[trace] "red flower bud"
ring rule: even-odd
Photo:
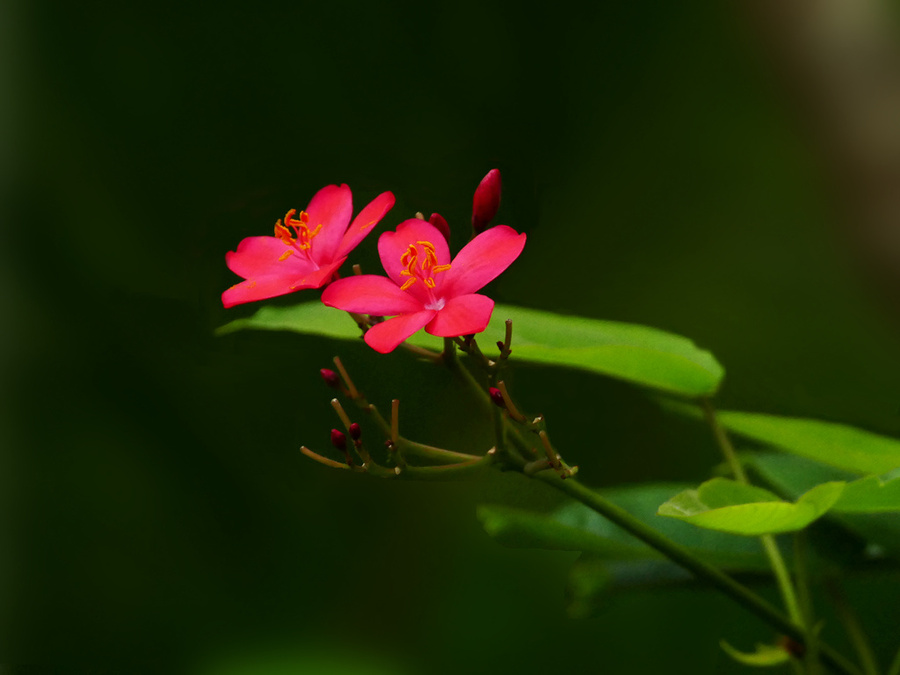
[[[505,401],[501,392],[498,388],[490,387],[489,390],[489,395],[494,404],[501,408],[505,409],[506,405]]]
[[[446,220],[438,213],[432,213],[428,222],[437,228],[449,243],[450,238],[450,229]]]
[[[792,656],[798,659],[803,658],[806,652],[806,648],[803,644],[788,636],[780,636],[778,642],[780,646]]]
[[[333,446],[341,452],[345,452],[347,447],[345,434],[340,431],[336,429],[331,429],[331,442]]]
[[[326,385],[332,388],[336,389],[340,388],[340,381],[338,375],[332,370],[324,368],[320,370],[320,374],[322,378]]]
[[[485,230],[498,211],[501,197],[501,177],[498,169],[492,169],[482,180],[474,193],[472,223],[474,231],[479,234]]]
[[[352,439],[355,441],[359,440],[361,436],[361,429],[359,424],[354,422],[350,425],[349,429],[349,433]]]

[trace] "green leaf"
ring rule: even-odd
[[[585,618],[595,613],[609,596],[638,588],[643,589],[652,588],[658,590],[677,587],[691,582],[693,578],[691,574],[677,565],[667,560],[612,561],[592,554],[583,554],[573,565],[569,575],[566,590],[568,615],[572,618]]]
[[[839,498],[845,486],[844,482],[838,481],[817,485],[799,498],[796,503],[785,502],[767,490],[742,484],[725,478],[716,478],[704,483],[696,490],[687,490],[680,493],[658,508],[659,515],[680,519],[700,527],[735,534],[750,536],[796,531],[805,527],[828,511]]]
[[[250,317],[237,319],[221,327],[216,331],[216,335],[223,335],[246,329],[285,331],[349,340],[360,340],[360,330],[347,314],[326,306],[320,302],[308,302],[290,306],[277,306],[263,305]]]
[[[805,460],[791,461],[790,458],[780,461],[776,459],[769,453],[748,453],[742,457],[747,464],[767,475],[767,470],[773,469],[784,476],[775,483],[783,482],[787,477],[792,492],[796,492],[797,485],[808,486],[813,483],[835,480],[847,481],[847,485],[831,511],[839,513],[887,513],[900,510],[900,477],[883,479],[877,476],[867,476],[857,479],[853,474],[831,468],[822,464]]]
[[[742,455],[742,461],[771,487],[789,498],[793,498],[819,482],[831,480],[851,480],[855,477],[850,474],[804,458],[786,454],[753,452]],[[836,510],[839,503],[827,514],[827,518],[834,521],[846,530],[880,547],[894,558],[900,558],[900,520],[895,513],[842,513]]]
[[[505,320],[512,319],[514,327],[513,351],[516,359],[542,364],[569,367],[600,374],[674,394],[690,397],[710,396],[716,392],[724,374],[723,369],[709,352],[699,349],[689,339],[660,330],[639,325],[563,315],[505,305],[496,305],[487,332],[490,339],[485,342],[491,345],[505,334]],[[340,339],[359,339],[359,330],[346,314],[316,301],[288,307],[264,306],[251,317],[238,319],[220,328],[217,333],[221,335],[244,329],[285,330]],[[410,344],[438,350],[442,347],[441,339],[420,331],[409,339]]]
[[[540,514],[507,507],[480,506],[478,516],[488,534],[507,546],[582,551],[603,559],[617,561],[662,560],[660,554],[583,504],[571,502],[550,513]],[[692,527],[677,520],[663,519],[656,516],[657,505],[688,486],[681,484],[653,484],[604,490],[600,491],[606,498],[711,563],[733,570],[759,571],[768,570],[768,564],[761,547],[757,541]]]
[[[883,474],[900,466],[900,441],[845,425],[808,419],[739,412],[720,412],[716,415],[722,425],[739,435],[768,444],[781,450],[859,474]]]
[[[516,548],[535,548],[589,552],[616,559],[638,559],[647,557],[647,551],[640,546],[599,536],[589,531],[561,523],[553,517],[510,507],[481,505],[477,508],[476,515],[487,533],[505,546]]]
[[[876,476],[869,476],[847,484],[843,494],[834,507],[835,511],[846,513],[880,513],[900,511],[900,477],[885,482]]]
[[[790,655],[786,650],[779,646],[767,645],[758,643],[755,652],[749,653],[742,652],[734,648],[724,640],[720,640],[720,647],[732,658],[736,661],[745,665],[755,667],[768,667],[780,665],[790,660]]]

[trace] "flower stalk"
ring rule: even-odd
[[[793,622],[801,628],[805,628],[806,624],[797,597],[791,577],[777,543],[773,535],[762,535],[760,540],[773,572],[783,601]],[[725,430],[718,421],[714,408],[708,399],[702,399],[701,404],[705,418],[712,430],[717,443],[736,480],[741,483],[746,485],[750,484],[731,442]]]
[[[792,616],[786,616],[770,603],[714,566],[695,556],[687,549],[636,518],[623,509],[574,479],[567,479],[562,475],[541,470],[552,467],[549,453],[547,460],[527,461],[516,452],[506,452],[500,458],[506,469],[516,470],[528,477],[538,479],[592,509],[666,557],[734,600],[777,630],[805,647],[810,639],[803,625]],[[518,440],[519,447],[528,447],[521,435],[521,430],[501,416],[502,411],[491,402],[485,387],[481,386],[462,364],[457,363],[454,370],[488,408],[495,420],[499,417],[500,425],[495,422],[495,436],[498,443],[507,437],[507,430],[511,431],[509,438]],[[848,675],[862,675],[861,671],[841,654],[822,641],[816,642],[822,660],[833,672]],[[469,354],[481,354],[473,340],[466,340]],[[474,361],[490,374],[492,368],[485,358]],[[543,417],[535,418],[534,425],[543,424]],[[729,443],[732,456],[736,457]]]

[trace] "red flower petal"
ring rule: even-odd
[[[351,251],[373,230],[375,225],[379,222],[394,205],[395,201],[394,195],[390,192],[384,192],[362,209],[345,232],[337,250],[337,257],[346,256]]]
[[[421,312],[424,308],[413,296],[401,290],[396,284],[386,277],[371,275],[362,275],[341,279],[331,284],[323,293],[322,300],[324,304],[346,311],[383,316],[391,316]]]
[[[435,316],[435,312],[427,310],[396,317],[375,325],[366,331],[364,339],[367,344],[380,353],[388,353],[392,351],[402,342],[427,324]]]
[[[461,250],[453,260],[451,269],[446,272],[441,289],[441,295],[446,298],[473,293],[481,288],[501,274],[520,254],[525,244],[526,236],[505,225],[498,225],[478,235]]]
[[[470,294],[455,297],[448,299],[444,307],[438,311],[437,315],[426,327],[426,331],[431,334],[442,337],[454,337],[478,333],[484,331],[490,320],[495,302],[486,296],[478,294]]]
[[[227,308],[240,304],[274,297],[291,292],[289,288],[289,281],[282,277],[270,277],[268,278],[246,280],[235,285],[225,291],[221,296],[223,305]]]
[[[450,256],[448,244],[438,229],[423,220],[410,219],[401,223],[395,232],[386,232],[381,235],[378,242],[378,249],[382,264],[389,277],[400,287],[411,277],[400,275],[405,268],[401,263],[401,258],[411,244],[416,245],[421,241],[428,241],[434,246],[438,265],[450,264]],[[417,281],[408,288],[408,292],[425,305],[429,299],[423,282]],[[439,294],[441,284],[444,276],[450,274],[450,270],[438,273],[434,277],[436,284],[435,294]]]
[[[352,215],[352,197],[350,189],[346,184],[326,186],[318,191],[311,200],[306,210],[309,216],[308,227],[312,232],[321,224],[322,228],[312,241],[311,251],[313,258],[318,264],[329,263],[336,257],[337,248],[346,230]]]
[[[227,308],[235,305],[269,298],[287,294],[299,290],[311,288],[319,288],[330,280],[334,273],[347,258],[343,258],[316,270],[308,269],[304,272],[289,271],[283,274],[261,276],[250,278],[231,287],[222,294],[223,305]]]
[[[311,262],[275,237],[267,236],[257,236],[243,239],[239,244],[235,252],[226,252],[226,263],[229,269],[246,279],[257,277],[279,276],[295,274],[299,275],[316,268]],[[283,260],[279,259],[289,250],[294,252]]]

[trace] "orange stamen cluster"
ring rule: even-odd
[[[420,278],[430,290],[435,287],[434,274],[451,269],[451,264],[439,265],[434,245],[428,241],[416,241],[422,248],[422,259],[420,263],[420,253],[415,244],[410,244],[408,248],[401,256],[401,264],[404,268],[399,275],[410,277],[401,285],[401,290],[406,290]]]
[[[290,209],[282,220],[276,222],[274,229],[274,236],[279,239],[287,246],[291,247],[278,259],[283,261],[292,254],[294,249],[298,249],[302,251],[308,251],[311,247],[312,239],[322,230],[322,224],[317,225],[314,230],[309,230],[309,215],[304,211],[299,212],[299,217],[295,218],[296,209]],[[289,227],[294,229],[293,235]]]

